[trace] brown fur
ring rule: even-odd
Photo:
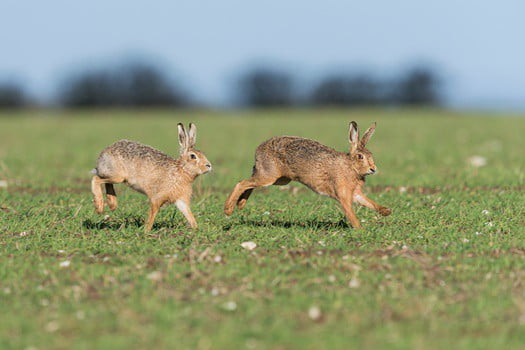
[[[350,153],[339,152],[316,141],[292,136],[274,137],[264,142],[256,149],[253,173],[250,179],[240,181],[235,187],[225,203],[224,209],[225,215],[231,215],[236,203],[239,210],[244,207],[254,188],[273,185],[284,185],[292,181],[297,181],[304,184],[318,194],[326,195],[339,201],[352,227],[357,228],[362,227],[353,210],[352,202],[357,202],[380,213],[385,216],[391,214],[391,209],[381,206],[364,195],[362,191],[365,181],[365,176],[375,173],[377,169],[371,152],[364,148],[375,130],[375,123],[368,129],[360,142],[356,123],[351,121],[349,131]]]
[[[211,170],[211,165],[204,154],[194,148],[196,137],[196,126],[190,123],[189,133],[185,130],[182,124],[178,124],[179,142],[181,149],[180,157],[175,159],[152,147],[128,140],[121,140],[109,146],[101,152],[94,170],[96,175],[92,177],[92,190],[95,208],[98,214],[103,213],[104,207],[101,185],[105,183],[107,204],[111,210],[117,209],[117,199],[113,184],[125,183],[135,190],[146,195],[150,201],[150,210],[145,226],[145,232],[150,230],[160,207],[166,203],[176,203],[177,207],[183,214],[192,228],[196,228],[197,224],[190,209],[193,182],[198,175],[206,173]]]

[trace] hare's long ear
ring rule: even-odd
[[[181,154],[187,151],[189,147],[188,146],[188,136],[182,123],[178,123],[178,138],[180,146],[180,152]]]
[[[349,125],[349,134],[350,150],[351,154],[357,150],[358,144],[359,133],[358,132],[357,124],[355,121],[351,121]]]
[[[363,147],[367,144],[374,133],[375,131],[376,126],[376,122],[374,122],[367,130],[363,136],[360,142],[360,145]]]
[[[188,147],[191,148],[195,146],[197,133],[195,124],[191,123],[189,124],[188,139]]]

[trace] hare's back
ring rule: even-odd
[[[138,142],[127,140],[120,140],[104,149],[100,155],[97,162],[97,168],[99,173],[106,169],[111,172],[119,169],[123,170],[138,171],[150,171],[153,169],[166,169],[175,163],[175,159],[164,153],[150,146],[142,144]]]
[[[131,160],[139,160],[152,162],[159,163],[164,163],[162,162],[170,163],[174,161],[174,159],[168,155],[150,146],[142,144],[138,142],[127,140],[120,140],[106,148],[103,152],[117,157],[122,159]]]
[[[278,137],[275,137],[266,141],[257,148],[257,153],[262,154],[272,155],[286,162],[286,163],[301,159],[304,160],[319,160],[324,158],[337,156],[338,152],[335,150],[314,140],[292,136],[282,136]]]

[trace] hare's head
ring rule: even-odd
[[[366,145],[375,131],[376,125],[375,121],[365,133],[359,141],[359,134],[356,121],[352,121],[349,127],[350,155],[354,168],[359,175],[364,176],[374,174],[377,170],[372,154],[369,150],[365,148]]]
[[[204,174],[212,170],[211,162],[210,164],[204,153],[194,148],[196,140],[196,126],[192,123],[189,124],[189,131],[186,131],[182,123],[178,123],[178,136],[180,147],[180,159],[181,159],[185,170],[190,173],[196,175]]]

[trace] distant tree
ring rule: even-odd
[[[415,67],[407,72],[398,81],[394,83],[392,95],[392,101],[394,104],[407,105],[439,105],[441,102],[441,94],[440,96],[441,83],[437,73],[426,67]]]
[[[357,105],[373,105],[380,102],[380,84],[371,77],[363,74],[354,76],[346,75],[332,75],[322,80],[314,90],[309,99],[311,104],[318,105],[348,106]]]
[[[124,105],[137,106],[150,106],[173,105],[178,106],[187,104],[186,97],[167,80],[160,70],[150,65],[142,63],[135,63],[125,67],[119,74],[117,81],[121,81],[123,90],[122,102]]]
[[[182,106],[188,103],[187,97],[169,81],[160,69],[147,63],[133,63],[114,68],[88,71],[72,76],[63,83],[59,91],[59,98],[62,105],[69,107],[104,107],[111,106],[126,107],[137,106],[141,107],[158,106]]]
[[[26,93],[22,87],[18,84],[10,82],[0,83],[0,108],[19,108],[24,107],[28,103],[28,99]]]
[[[256,68],[244,74],[239,80],[236,93],[242,103],[249,106],[258,107],[291,106],[294,102],[293,80],[290,74],[277,70],[265,68]]]
[[[102,70],[96,71],[87,71],[70,78],[67,82],[62,85],[60,95],[60,99],[62,104],[68,107],[98,107],[109,106],[118,104],[119,96],[118,88],[109,73]]]

